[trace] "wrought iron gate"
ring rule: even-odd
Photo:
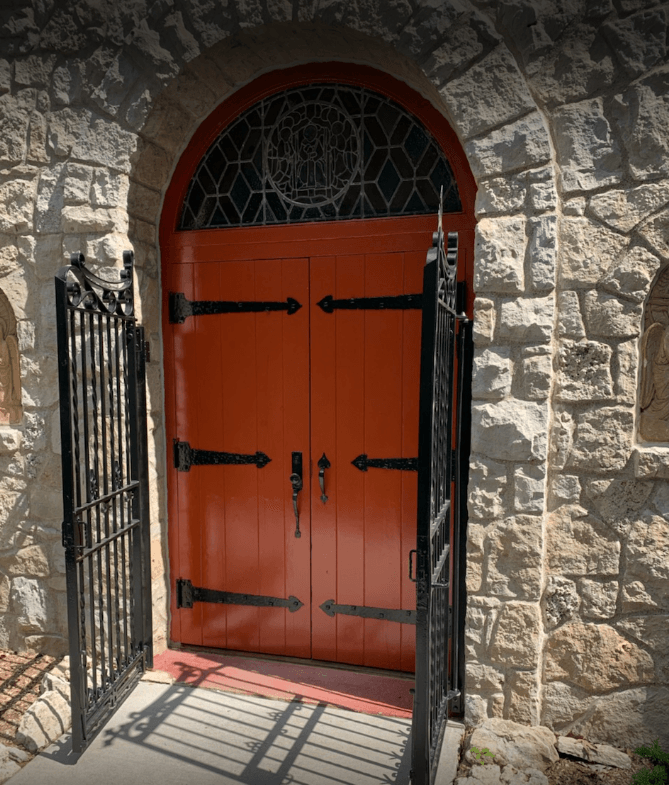
[[[449,713],[461,714],[463,710],[464,664],[464,627],[465,595],[462,583],[465,572],[466,490],[469,448],[469,429],[463,421],[468,406],[468,382],[471,378],[471,323],[464,314],[465,284],[457,284],[458,233],[449,233],[446,252],[440,209],[438,226],[424,269],[419,426],[416,580],[417,585],[415,694],[412,730],[412,785],[432,785]]]
[[[65,551],[70,659],[73,751],[82,751],[135,685],[144,670],[152,665],[152,628],[150,582],[148,481],[145,378],[146,346],[142,329],[134,316],[132,251],[125,251],[119,281],[104,281],[86,268],[83,254],[72,254],[70,265],[60,269],[55,279],[56,296],[64,520],[62,530]]]

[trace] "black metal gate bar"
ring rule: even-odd
[[[463,363],[457,380],[455,374],[457,323],[466,321],[466,317],[457,311],[457,233],[448,233],[448,253],[445,249],[440,209],[438,229],[433,236],[433,247],[429,250],[424,271],[419,422],[417,531],[416,566],[416,673],[412,736],[412,785],[433,785],[451,699],[460,694],[454,687],[452,674],[453,658],[449,665],[451,618],[448,587],[459,580],[451,554],[451,527],[458,529],[460,511],[451,502],[452,482],[460,483],[459,451],[453,448],[454,398],[458,393],[455,382],[463,380]],[[460,504],[459,491],[455,490],[454,502]]]
[[[145,369],[146,348],[142,328],[136,324],[133,303],[133,254],[125,251],[120,281],[106,281],[88,271],[82,254],[72,254],[70,265],[61,269],[55,278],[58,351],[63,490],[63,543],[65,550],[74,751],[82,751],[102,724],[129,693],[152,658],[147,441],[146,430]]]

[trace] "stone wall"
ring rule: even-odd
[[[371,65],[402,79],[436,105],[459,135],[478,184],[475,265],[475,363],[468,550],[467,719],[497,716],[626,746],[659,737],[669,745],[669,661],[662,648],[669,621],[669,446],[637,438],[639,354],[645,302],[655,277],[669,264],[669,68],[666,45],[669,5],[646,0],[464,2],[429,0],[130,0],[122,3],[50,3],[0,11],[0,286],[14,310],[21,355],[22,422],[0,427],[0,645],[60,653],[66,641],[60,498],[53,275],[74,250],[103,265],[120,265],[122,249],[135,249],[140,307],[154,350],[149,372],[154,616],[158,649],[167,639],[165,456],[160,324],[160,267],[157,231],[164,194],[179,155],[203,119],[230,93],[266,71],[306,62],[337,60]]]

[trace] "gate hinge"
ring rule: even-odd
[[[75,544],[73,536],[72,528],[67,525],[65,521],[63,521],[61,526],[62,536],[62,546],[65,548],[73,548]]]

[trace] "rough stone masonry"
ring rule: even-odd
[[[652,0],[221,0],[79,0],[15,1],[0,10],[0,646],[63,654],[66,644],[53,275],[74,250],[103,265],[119,265],[123,249],[135,250],[141,313],[157,359],[149,367],[153,589],[156,650],[167,641],[166,508],[158,227],[163,197],[179,155],[203,119],[236,88],[273,69],[317,61],[361,62],[396,76],[428,99],[449,121],[462,143],[478,185],[475,261],[475,342],[467,568],[467,723],[499,718],[625,747],[654,740],[669,746],[669,310],[669,62],[667,58],[669,4]]]

